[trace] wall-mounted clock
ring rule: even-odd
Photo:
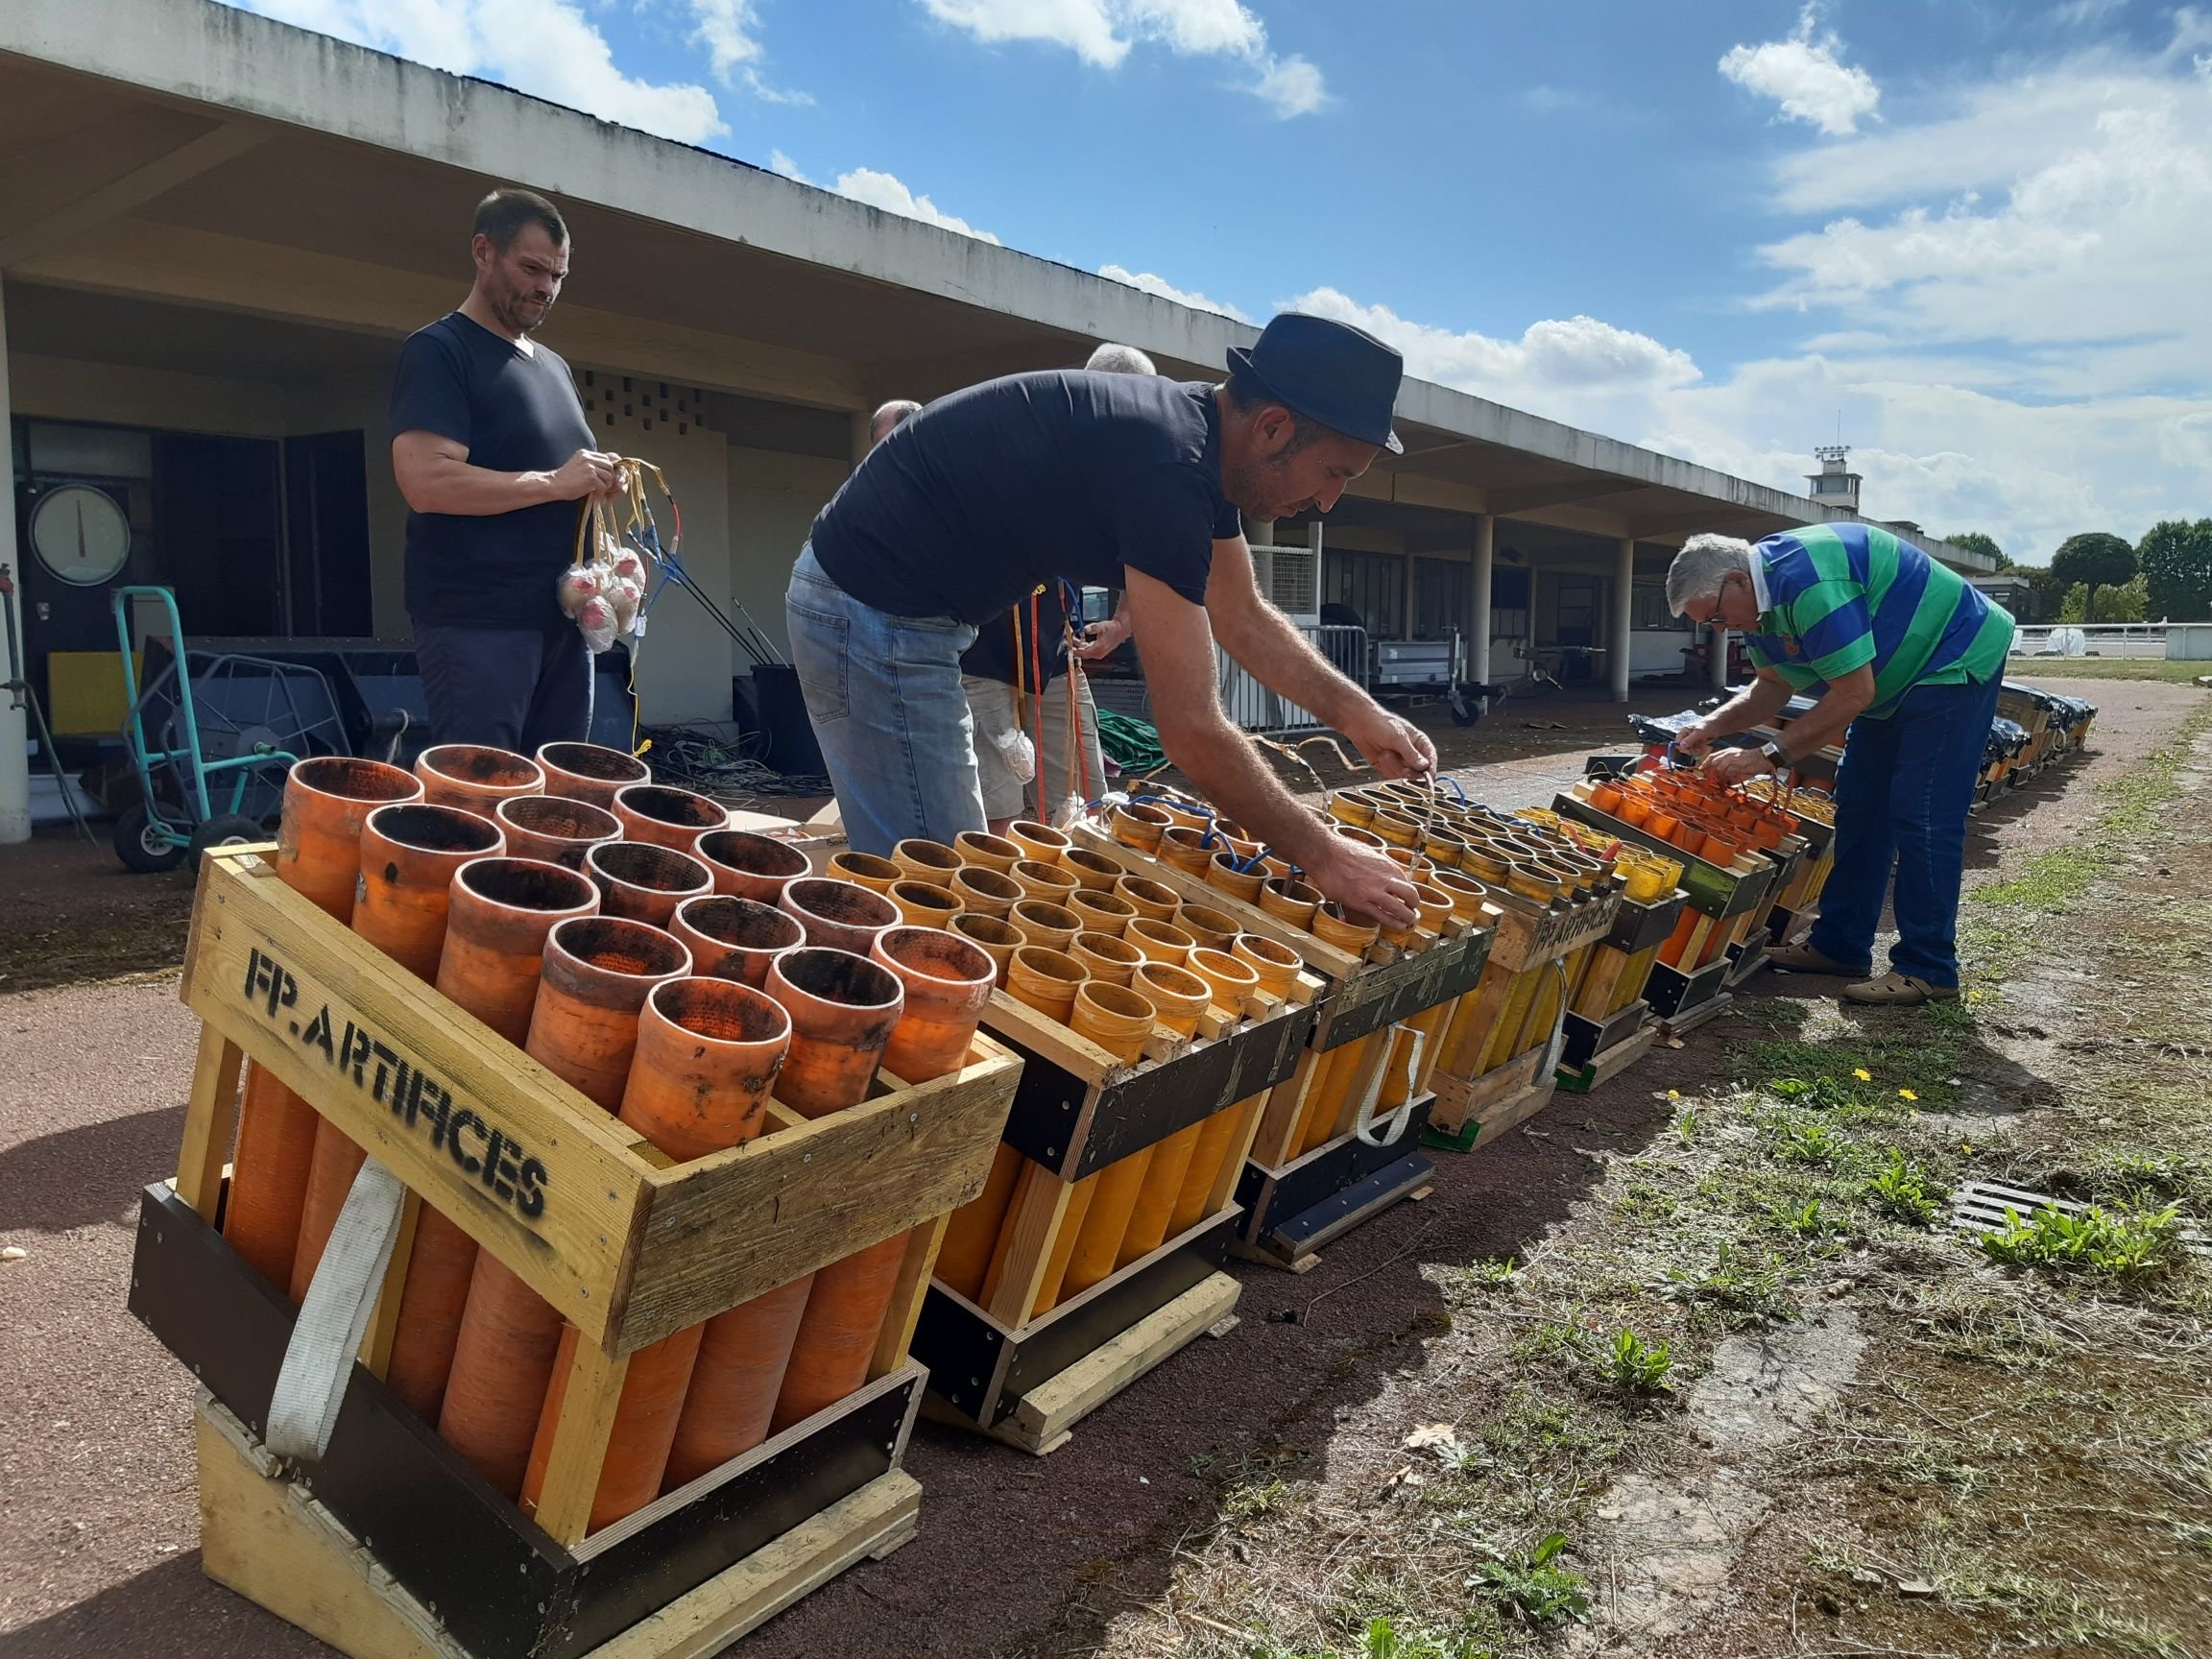
[[[106,491],[87,485],[65,485],[52,489],[41,496],[31,514],[29,532],[32,547],[43,565],[61,582],[92,588],[108,582],[122,571],[131,551],[132,530],[123,507]]]

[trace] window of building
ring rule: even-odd
[[[1472,603],[1472,565],[1467,561],[1420,557],[1414,560],[1414,638],[1439,641],[1466,629]]]
[[[1402,637],[1407,560],[1397,555],[1324,549],[1321,603],[1347,607],[1356,613],[1371,638],[1397,638]]]
[[[1640,580],[1632,588],[1632,628],[1641,631],[1693,631],[1687,617],[1671,617],[1665,596],[1664,579]]]

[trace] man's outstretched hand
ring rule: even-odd
[[[1365,710],[1340,729],[1382,777],[1392,780],[1430,776],[1436,770],[1436,753],[1431,739],[1415,725],[1371,703]]]
[[[1415,886],[1408,873],[1381,852],[1332,834],[1319,862],[1307,865],[1306,879],[1351,911],[1361,913],[1390,926],[1407,926],[1418,919]]]

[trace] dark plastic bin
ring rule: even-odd
[[[759,664],[752,672],[752,703],[767,745],[763,759],[774,770],[784,775],[820,774],[825,770],[823,757],[807,714],[796,670],[787,664]]]

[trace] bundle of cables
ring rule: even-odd
[[[710,729],[683,726],[644,728],[644,748],[658,779],[742,807],[754,800],[797,797],[828,797],[833,793],[829,777],[819,774],[789,774],[774,771],[760,757],[768,741],[765,733],[754,733],[731,739]]]

